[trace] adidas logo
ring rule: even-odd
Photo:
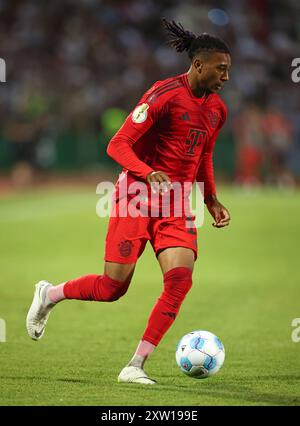
[[[168,316],[173,319],[175,320],[176,316],[176,313],[168,312],[162,312],[162,314]]]
[[[190,121],[190,118],[188,112],[185,112],[184,115],[183,113],[181,118],[185,121]]]

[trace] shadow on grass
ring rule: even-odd
[[[191,398],[191,403],[197,405],[201,405],[201,397],[209,397],[217,401],[218,400],[225,405],[230,405],[230,401],[240,402],[241,405],[248,405],[249,403],[257,405],[295,405],[300,406],[300,390],[297,395],[293,389],[299,388],[300,375],[293,375],[283,374],[281,375],[273,375],[251,376],[240,377],[236,379],[233,376],[231,380],[214,381],[210,379],[206,380],[198,380],[187,378],[187,383],[177,383],[172,386],[162,384],[164,389],[171,392],[184,391],[187,396],[190,392]],[[266,387],[270,389],[270,392],[256,389],[261,383],[261,388]],[[294,393],[294,395],[287,395],[286,392],[289,386],[289,393]],[[174,381],[174,377],[164,376],[168,379]],[[284,389],[280,390],[283,385]]]
[[[25,381],[29,381],[48,382],[46,383],[53,382],[73,383],[88,384],[86,385],[94,384],[97,382],[94,380],[89,379],[61,378],[54,378],[50,376],[0,376],[0,380],[8,380],[14,380],[18,381],[21,380]]]
[[[150,394],[153,396],[157,394],[158,400],[161,399],[161,392],[166,392],[175,399],[181,399],[181,405],[193,405],[197,406],[206,405],[222,405],[226,406],[235,405],[259,405],[300,406],[300,394],[296,395],[300,379],[300,375],[290,375],[285,374],[281,375],[249,376],[235,378],[233,377],[216,381],[212,379],[204,380],[198,380],[186,378],[175,381],[173,376],[161,375],[157,385],[149,387],[141,385],[131,384],[122,384],[122,388],[134,396],[136,393],[140,393],[142,388],[144,395]],[[48,384],[56,382],[68,384],[75,384],[91,386],[99,385],[101,381],[91,378],[58,377],[44,376],[0,376],[0,379],[17,381],[44,382]],[[185,401],[182,401],[183,393]],[[160,405],[157,401],[155,405]],[[261,392],[259,389],[261,385]]]

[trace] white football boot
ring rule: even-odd
[[[29,336],[34,340],[39,340],[43,336],[45,329],[46,324],[51,310],[55,304],[49,302],[45,302],[46,298],[46,290],[53,285],[46,281],[41,281],[36,284],[35,289],[33,300],[30,308],[27,315],[26,321],[26,325]]]
[[[148,377],[148,376],[142,368],[131,366],[127,366],[123,368],[118,377],[118,382],[133,383],[145,384],[150,385],[156,384],[156,381]]]

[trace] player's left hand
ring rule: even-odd
[[[206,201],[207,208],[214,219],[215,221],[216,222],[211,225],[217,228],[221,228],[229,225],[230,219],[230,213],[215,197],[210,200]]]

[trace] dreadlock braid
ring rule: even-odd
[[[172,47],[173,47],[179,52],[181,52],[185,50],[189,50],[190,47],[192,42],[196,39],[196,35],[193,33],[189,31],[184,29],[182,25],[179,22],[178,25],[175,21],[169,22],[163,18],[162,22],[170,38],[169,43]]]
[[[179,52],[187,51],[190,59],[192,60],[195,55],[201,52],[218,52],[230,54],[229,48],[226,44],[222,39],[215,36],[210,35],[207,33],[203,33],[197,37],[194,33],[183,28],[182,24],[178,23],[178,24],[174,21],[169,22],[163,18],[162,21],[164,28],[165,28],[170,39],[168,42],[169,45],[173,47]]]

